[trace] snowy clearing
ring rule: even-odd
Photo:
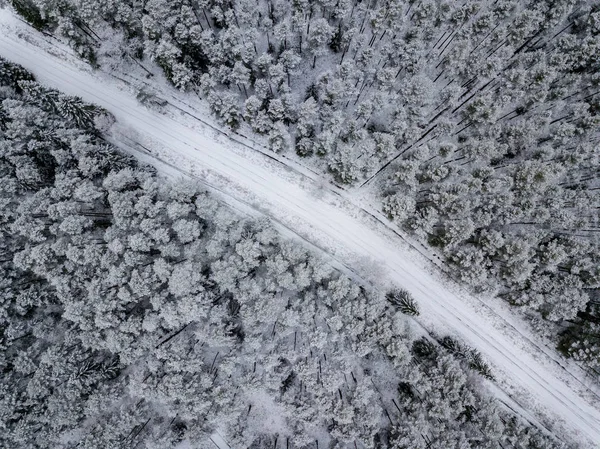
[[[519,409],[525,417],[541,423],[558,436],[566,435],[591,447],[597,447],[600,440],[600,412],[596,407],[599,396],[579,368],[562,360],[552,348],[540,347],[521,323],[491,298],[475,298],[453,283],[426,257],[400,238],[394,228],[368,214],[374,211],[357,205],[358,200],[320,180],[316,175],[298,166],[292,167],[228,140],[216,131],[191,124],[188,117],[160,113],[141,106],[132,94],[106,75],[94,73],[82,63],[74,60],[67,49],[59,55],[50,52],[40,36],[5,10],[0,10],[0,55],[26,67],[43,83],[101,106],[113,113],[118,123],[111,131],[111,141],[130,151],[145,151],[144,161],[161,160],[157,167],[170,175],[177,172],[199,178],[235,207],[251,208],[270,217],[286,235],[294,234],[306,240],[343,265],[369,280],[376,276],[383,287],[390,281],[410,291],[419,302],[423,313],[417,321],[428,331],[455,334],[483,353],[492,364],[499,383],[489,385],[508,406]]]

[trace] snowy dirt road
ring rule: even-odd
[[[309,242],[342,265],[368,278],[370,273],[378,271],[381,284],[392,282],[409,290],[420,303],[422,311],[419,323],[429,331],[455,334],[480,351],[490,360],[498,380],[492,387],[509,406],[516,408],[529,419],[540,422],[559,436],[568,436],[590,447],[600,447],[600,413],[597,395],[582,371],[573,365],[561,362],[554,350],[537,344],[516,318],[496,311],[501,309],[486,306],[490,298],[475,298],[447,279],[431,262],[400,239],[389,227],[365,213],[371,208],[358,205],[356,200],[323,182],[316,182],[317,177],[293,169],[229,140],[213,130],[191,126],[187,120],[172,113],[163,114],[140,106],[132,93],[121,88],[108,76],[93,72],[69,55],[43,45],[43,39],[4,10],[0,10],[0,55],[26,67],[43,83],[104,107],[114,115],[117,122],[110,134],[110,140],[132,151],[142,151],[146,161],[159,160],[158,167],[172,173],[179,172],[201,179],[235,207],[251,208],[272,218],[288,235],[294,234]]]

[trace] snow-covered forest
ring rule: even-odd
[[[363,288],[299,245],[280,238],[267,221],[246,219],[190,181],[171,182],[107,144],[98,128],[112,120],[107,111],[42,86],[23,68],[0,59],[0,290],[0,446],[10,448],[208,448],[224,440],[231,448],[506,448],[551,449],[567,447],[521,419],[485,389],[485,379],[494,377],[480,354],[449,337],[435,338],[425,335],[409,318],[420,311],[408,293],[400,289],[384,292]]]
[[[553,339],[562,352],[594,370],[600,370],[600,306],[599,211],[600,5],[593,1],[563,0],[363,0],[175,0],[121,1],[91,0],[9,0],[15,9],[36,27],[66,39],[90,63],[158,64],[175,87],[201,96],[224,126],[251,129],[274,151],[295,154],[359,196],[375,196],[390,219],[439,252],[460,279],[476,291],[497,294],[528,316],[540,333]]]

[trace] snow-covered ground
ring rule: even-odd
[[[287,158],[271,155],[248,140],[236,137],[232,139],[194,118],[195,106],[188,104],[183,96],[162,87],[170,102],[165,111],[153,111],[140,105],[129,87],[109,74],[94,72],[73,56],[69,50],[57,44],[49,45],[46,38],[19,21],[7,10],[0,10],[0,55],[29,69],[41,82],[104,107],[118,120],[109,133],[109,139],[119,146],[134,153],[168,175],[194,177],[219,194],[223,200],[244,212],[269,216],[283,234],[304,240],[353,275],[378,283],[381,288],[392,282],[409,290],[419,302],[423,312],[417,321],[428,331],[456,335],[481,352],[491,361],[498,382],[488,385],[502,401],[528,419],[543,425],[557,435],[578,440],[590,447],[600,447],[600,396],[597,389],[578,366],[561,359],[555,350],[537,342],[524,325],[504,305],[492,298],[474,297],[450,280],[439,268],[430,254],[415,245],[390,224],[364,199],[329,184],[308,168]],[[202,121],[211,121],[203,115]]]

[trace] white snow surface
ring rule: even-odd
[[[22,65],[33,73],[40,82],[103,107],[114,115],[117,122],[108,133],[109,140],[170,176],[195,178],[233,207],[247,214],[269,216],[281,233],[301,240],[323,254],[348,274],[382,288],[392,283],[410,291],[421,305],[421,316],[416,320],[426,331],[456,336],[483,353],[490,362],[497,381],[484,383],[503,403],[530,421],[543,427],[566,441],[577,441],[585,447],[600,448],[600,397],[597,387],[584,371],[533,336],[526,325],[497,299],[469,294],[445,275],[429,252],[413,243],[389,222],[364,198],[330,184],[310,169],[296,161],[268,152],[251,140],[214,129],[199,103],[192,107],[190,98],[165,86],[157,87],[170,104],[164,111],[153,111],[139,104],[129,86],[108,73],[93,71],[67,48],[25,25],[8,10],[0,9],[0,56]]]

